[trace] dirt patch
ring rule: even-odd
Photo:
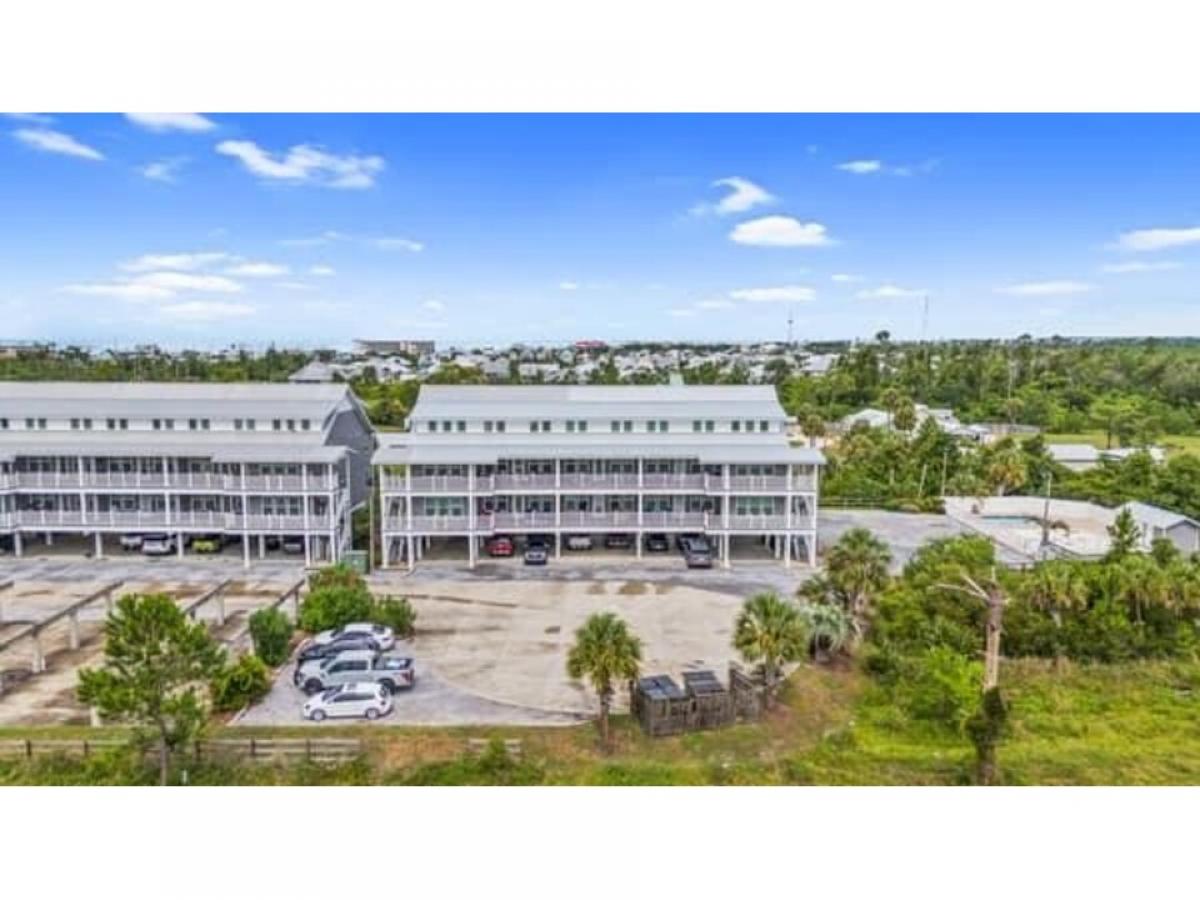
[[[617,591],[618,594],[628,596],[634,596],[646,594],[649,588],[646,582],[642,581],[626,581],[621,584]]]
[[[593,582],[588,585],[587,592],[590,595],[602,595],[606,594],[606,585],[602,582]]]
[[[664,582],[654,582],[654,591],[655,595],[665,595],[671,593],[674,589],[676,584]]]
[[[555,625],[545,627],[544,632],[546,634],[557,634],[561,633],[561,626]]]

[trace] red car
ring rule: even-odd
[[[509,557],[513,556],[515,549],[513,541],[509,538],[504,536],[497,536],[489,539],[485,544],[485,550],[490,557]]]

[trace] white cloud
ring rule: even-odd
[[[327,277],[333,276],[336,274],[336,270],[332,267],[327,265],[313,265],[308,270],[309,274],[314,276]]]
[[[445,306],[441,301],[435,300],[426,300],[421,304],[423,308],[430,311],[439,312],[444,311]]]
[[[228,254],[221,252],[198,252],[196,253],[159,254],[147,254],[120,264],[120,268],[129,272],[144,272],[168,269],[172,270],[191,271],[230,259]]]
[[[1136,230],[1124,233],[1119,236],[1117,244],[1119,248],[1134,251],[1152,251],[1200,243],[1200,226],[1181,228],[1155,228]]]
[[[1059,296],[1077,294],[1089,292],[1094,289],[1092,285],[1083,282],[1068,280],[1052,280],[1048,281],[1017,283],[996,288],[997,293],[1015,296]]]
[[[240,284],[222,275],[202,274],[174,271],[166,271],[145,274],[138,277],[132,281],[137,284],[148,285],[172,291],[195,290],[225,293],[236,293],[244,290]]]
[[[768,205],[775,202],[776,198],[763,188],[751,181],[739,176],[732,176],[714,181],[711,186],[728,188],[729,192],[714,204],[699,204],[691,209],[694,215],[703,215],[712,212],[723,215],[745,212],[757,206]]]
[[[424,248],[424,243],[407,238],[399,237],[381,237],[370,239],[370,242],[379,249],[390,250],[398,249],[416,253],[421,252]]]
[[[815,293],[811,287],[796,285],[786,285],[775,287],[740,289],[731,291],[729,295],[735,299],[750,302],[805,302],[814,299]]]
[[[668,311],[668,315],[677,318],[689,318],[695,316],[695,310],[692,308],[673,308]]]
[[[97,161],[105,159],[102,153],[82,143],[65,133],[45,128],[23,128],[12,132],[15,138],[30,147],[41,151]]]
[[[126,282],[68,284],[61,289],[67,293],[89,296],[110,297],[134,301],[170,298],[176,294],[173,290],[151,284],[130,281]]]
[[[174,158],[155,161],[139,167],[138,171],[147,179],[170,183],[175,183],[175,174],[187,161],[183,158]]]
[[[327,244],[337,241],[349,239],[349,235],[333,230],[328,230],[318,235],[302,238],[282,239],[277,242],[281,245],[302,247],[307,246],[315,246]]]
[[[378,156],[338,156],[313,146],[302,144],[291,147],[285,154],[275,155],[251,141],[226,140],[219,143],[215,149],[218,153],[239,159],[247,170],[261,178],[296,183],[311,183],[333,188],[360,189],[373,187],[376,176],[386,167],[383,158]]]
[[[126,118],[134,124],[147,130],[155,132],[180,131],[191,133],[197,133],[211,131],[217,127],[215,122],[201,115],[194,113],[125,113]]]
[[[838,169],[844,171],[854,174],[872,174],[882,171],[883,165],[881,160],[853,160],[836,165]]]
[[[563,281],[558,284],[559,289],[565,291],[573,291],[578,290],[580,286],[579,283],[572,281]]]
[[[695,305],[696,309],[709,310],[716,310],[736,308],[737,304],[728,299],[711,299],[698,301]]]
[[[861,299],[906,299],[924,296],[924,290],[907,288],[891,284],[886,284],[876,288],[860,291],[855,296]]]
[[[275,277],[288,274],[290,270],[288,266],[274,263],[247,261],[230,267],[224,270],[227,275],[246,277]]]
[[[857,275],[845,273],[836,273],[831,276],[831,281],[838,283],[852,283],[861,282],[863,278]]]
[[[29,112],[29,113],[8,112],[0,114],[6,117],[20,121],[29,122],[41,125],[47,125],[51,124],[55,121],[53,117],[46,114]]]
[[[1101,266],[1101,272],[1113,274],[1121,274],[1154,271],[1174,270],[1181,267],[1181,263],[1170,261],[1151,262],[1137,260],[1120,263],[1106,264]]]
[[[834,243],[827,234],[825,225],[815,222],[804,223],[790,216],[774,215],[746,221],[738,224],[730,233],[729,238],[736,243],[757,246],[824,246]]]
[[[159,308],[159,313],[164,317],[184,322],[201,323],[243,318],[254,315],[257,310],[250,304],[216,301],[194,300],[165,305]]]

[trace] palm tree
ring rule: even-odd
[[[827,602],[805,603],[800,606],[800,615],[805,624],[809,639],[809,649],[812,656],[829,655],[836,655],[847,645],[852,634],[850,619],[842,607]]]
[[[886,545],[865,528],[855,528],[845,533],[827,553],[826,566],[829,581],[840,595],[851,622],[856,644],[865,634],[869,609],[874,596],[886,586],[889,578],[888,570],[892,557]]]
[[[642,646],[640,639],[631,632],[625,622],[612,612],[592,614],[575,633],[575,642],[567,655],[567,671],[570,678],[577,680],[585,678],[591,683],[599,698],[599,716],[602,743],[606,750],[610,747],[609,713],[616,682],[630,682],[637,677],[641,660]]]
[[[766,703],[769,708],[775,697],[782,664],[801,660],[807,651],[808,644],[805,624],[797,607],[772,592],[763,592],[753,596],[745,602],[735,621],[733,645],[746,661],[752,663],[761,662],[766,690]]]
[[[1054,662],[1055,668],[1060,668],[1064,655],[1062,644],[1062,620],[1064,611],[1076,609],[1086,604],[1088,597],[1088,583],[1075,563],[1067,561],[1052,561],[1039,564],[1022,584],[1024,595],[1031,605],[1048,613],[1054,624],[1055,657]]]

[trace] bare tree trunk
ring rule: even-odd
[[[611,749],[609,719],[609,715],[610,699],[609,692],[605,691],[600,693],[600,723],[601,741],[604,751],[607,752]]]
[[[1004,598],[998,586],[990,584],[988,592],[988,603],[985,642],[985,668],[983,686],[985,692],[998,686]]]

